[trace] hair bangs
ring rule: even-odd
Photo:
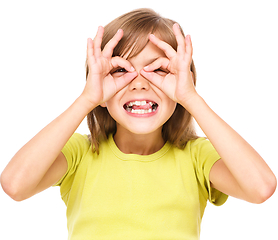
[[[162,18],[161,16],[150,9],[140,9],[139,11],[134,11],[132,15],[124,15],[119,17],[116,21],[109,24],[105,26],[105,30],[103,38],[103,43],[107,42],[112,38],[118,29],[122,29],[124,33],[123,37],[114,49],[113,56],[118,56],[123,57],[127,59],[134,57],[140,53],[145,47],[149,41],[149,35],[153,34],[157,35],[160,39],[166,42],[172,46],[176,51],[177,47],[177,44],[175,36],[173,32],[172,27],[175,22],[169,19]],[[103,44],[102,49],[106,46]]]

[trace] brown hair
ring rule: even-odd
[[[149,34],[154,33],[160,37],[164,41],[171,45],[177,51],[177,44],[175,36],[173,32],[172,27],[175,22],[172,20],[162,17],[151,9],[141,8],[127,13],[117,18],[104,27],[104,32],[101,49],[105,48],[104,47],[120,28],[125,32],[123,37],[113,51],[113,56],[120,56],[122,57],[128,54],[127,59],[135,56],[142,51],[149,41],[148,38]],[[184,148],[188,140],[194,139],[198,138],[193,125],[193,119],[190,113],[179,104],[178,103],[173,114],[165,124],[162,129],[162,135],[164,140],[169,142],[179,148]],[[94,151],[98,152],[99,146],[99,142],[103,139],[107,139],[109,134],[113,134],[116,133],[116,122],[110,115],[107,109],[100,106],[98,106],[87,115],[87,122],[91,134],[90,139],[92,143]],[[190,67],[194,75],[194,85],[196,85],[196,72],[193,60]],[[86,61],[86,79],[89,72],[88,66]]]

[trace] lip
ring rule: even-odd
[[[136,99],[130,100],[123,105],[123,108],[126,113],[131,116],[141,118],[151,117],[155,115],[158,111],[159,109],[159,105],[156,101],[148,99],[144,99],[143,98],[139,99]],[[141,101],[146,101],[148,103],[150,102],[157,105],[156,109],[154,111],[146,113],[134,113],[127,111],[125,106],[126,106],[133,102],[137,102],[135,101],[143,102]]]

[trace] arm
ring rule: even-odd
[[[81,96],[62,114],[43,129],[33,138],[16,153],[3,172],[1,176],[1,183],[5,192],[15,200],[23,200],[30,197],[39,192],[55,184],[67,171],[67,162],[61,151],[63,147],[85,117],[89,110],[84,100]]]
[[[127,85],[138,73],[134,72],[130,63],[124,59],[117,57],[112,58],[113,50],[123,36],[123,31],[118,31],[115,35],[105,47],[102,52],[100,48],[104,29],[100,27],[94,41],[88,38],[87,54],[87,58],[89,69],[86,85],[80,97],[63,113],[42,130],[15,154],[1,175],[1,184],[5,192],[15,200],[19,201],[28,198],[41,191],[55,184],[67,172],[67,163],[65,158],[61,151],[64,146],[69,139],[89,112],[99,105],[111,98],[115,93]],[[113,68],[119,66],[131,71],[115,81],[110,73]]]
[[[210,172],[210,180],[213,187],[227,194],[250,202],[261,203],[270,197],[274,192],[276,188],[276,178],[265,162],[255,150],[234,130],[218,116],[214,113],[202,98],[198,95],[194,86],[190,69],[190,65],[192,61],[192,45],[190,36],[183,37],[178,25],[176,23],[173,28],[178,44],[177,52],[171,46],[152,35],[150,37],[150,41],[165,52],[166,58],[160,58],[144,69],[141,74],[158,87],[173,100],[179,103],[190,112],[213,145],[222,159],[215,163]],[[155,73],[154,70],[160,68],[166,68],[170,73],[163,77]]]
[[[210,172],[210,180],[213,187],[229,195],[254,203],[260,203],[265,201],[274,193],[276,186],[276,178],[268,166],[259,154],[234,130],[215,113],[205,102],[200,96],[196,95],[196,97],[192,99],[191,103],[186,105],[188,110],[193,116],[201,128],[213,145],[221,157],[221,160],[215,163]]]

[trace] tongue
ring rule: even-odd
[[[133,105],[132,109],[135,109],[133,110],[138,109],[150,109],[152,106],[151,105],[147,103],[148,104],[142,105],[137,106],[139,105]]]

